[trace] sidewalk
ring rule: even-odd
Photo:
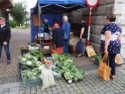
[[[105,81],[98,77],[96,70],[97,69],[92,69],[91,67],[89,72],[88,66],[90,65],[85,65],[87,70],[85,74],[85,76],[83,80],[83,81],[78,82],[70,84],[67,84],[64,79],[57,80],[56,82],[56,86],[53,86],[47,89],[43,90],[42,91],[41,86],[30,87],[26,88],[22,87],[22,86],[21,82],[12,83],[4,84],[0,85],[0,94],[125,94],[125,75],[124,77],[125,73],[123,69],[120,69],[124,67],[125,67],[125,65],[120,66],[122,67],[117,67],[117,73],[116,71],[117,79],[113,81],[112,80],[108,81]]]
[[[64,79],[56,80],[56,85],[44,90],[41,89],[41,86],[30,87],[26,88],[22,87],[22,84],[19,78],[18,67],[18,62],[17,58],[20,54],[20,49],[23,45],[25,47],[29,41],[30,39],[30,30],[28,29],[24,30],[12,30],[12,35],[11,46],[12,59],[12,63],[9,65],[6,64],[6,57],[4,52],[3,50],[2,58],[0,58],[0,94],[125,94],[125,64],[116,67],[116,73],[117,79],[113,81],[112,80],[106,81],[98,77],[97,72],[97,66],[95,65],[93,60],[89,58],[84,56],[85,57],[78,58],[74,57],[75,65],[79,68],[83,68],[85,71],[85,75],[82,81],[70,84],[67,84]]]

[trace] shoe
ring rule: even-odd
[[[82,56],[83,55],[79,54],[77,56],[78,58]]]
[[[10,64],[11,62],[11,60],[7,60],[7,64]]]
[[[116,76],[115,75],[111,75],[110,79],[111,78],[113,80],[117,79],[116,78]]]
[[[85,54],[82,54],[83,57]]]

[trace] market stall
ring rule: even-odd
[[[31,22],[31,39],[33,43],[34,39],[34,38],[37,33],[40,32],[40,26],[44,18],[50,19],[49,20],[49,24],[51,25],[53,17],[54,18],[56,18],[61,24],[62,18],[61,14],[62,16],[62,14],[67,12],[71,12],[84,7],[86,3],[85,4],[85,0],[76,0],[78,1],[74,0],[38,0],[36,5],[35,7],[31,9],[31,19],[32,17]],[[37,15],[36,20],[35,18],[35,22],[33,19],[33,15]]]
[[[47,18],[50,20],[51,20],[49,15],[53,18],[57,17],[58,21],[60,21],[61,16],[60,16],[62,13],[69,12],[76,10],[85,6],[85,1],[83,0],[42,0],[38,0],[36,6],[32,9],[31,10],[31,18],[32,16],[31,25],[31,31],[32,41],[36,40],[35,41],[35,43],[29,43],[25,49],[23,47],[21,50],[21,54],[19,57],[19,66],[22,82],[22,83],[24,87],[36,85],[40,84],[42,85],[42,89],[48,88],[50,86],[56,85],[55,80],[56,79],[65,79],[67,83],[71,83],[75,82],[80,81],[83,79],[84,75],[84,71],[85,70],[76,68],[75,63],[74,65],[73,57],[69,54],[56,54],[55,52],[47,51],[51,54],[50,56],[46,56],[46,53],[44,52],[45,48],[49,50],[51,42],[51,36],[45,33],[41,33],[41,31],[42,19]],[[50,22],[47,24],[51,24],[51,21]],[[35,36],[37,37],[35,40]],[[54,50],[54,46],[52,49]]]

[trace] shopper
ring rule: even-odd
[[[7,59],[7,63],[10,64],[11,63],[11,59],[9,47],[10,40],[11,36],[11,32],[9,26],[6,25],[6,21],[5,18],[1,17],[0,18],[0,56],[1,58],[2,49],[3,45],[6,53]]]
[[[87,22],[85,18],[82,18],[81,23],[81,27],[79,31],[79,37],[82,42],[83,42],[83,46],[80,52],[80,50],[79,50],[77,58],[78,57],[82,57],[80,56],[84,55],[85,45],[85,41],[87,40],[88,34],[88,26]],[[78,44],[77,46],[79,46]],[[81,44],[82,44],[82,43],[81,42]]]
[[[53,40],[53,44],[57,45],[56,46],[56,50],[58,54],[64,53],[63,52],[64,49],[63,44],[63,40],[64,42],[63,37],[63,31],[56,22],[54,25],[54,29],[52,34]]]
[[[55,24],[57,23],[59,26],[60,28],[61,26],[61,25],[54,17],[53,22],[51,26],[53,29],[54,25]]]
[[[41,27],[41,32],[48,33],[49,33],[49,30],[48,19],[44,19],[44,21]]]
[[[120,45],[120,40],[121,28],[115,23],[116,17],[114,14],[111,14],[107,16],[106,20],[106,24],[102,30],[101,33],[101,49],[100,49],[103,57],[105,55],[103,54],[108,54],[109,60],[109,64],[111,68],[111,79],[115,79],[115,63],[116,65],[115,60],[115,58],[116,54],[120,53],[121,43]]]
[[[62,27],[64,34],[64,53],[68,53],[68,44],[70,37],[70,23],[68,22],[68,18],[65,14],[63,17],[63,22]]]

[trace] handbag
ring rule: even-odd
[[[64,40],[67,40],[68,38],[68,36],[66,32],[64,32]]]
[[[110,74],[111,70],[111,67],[109,65],[109,61],[107,65],[106,63],[108,55],[104,55],[103,59],[100,61],[99,66],[97,71],[99,76],[100,77],[101,77],[105,80],[110,80],[110,76],[111,72]]]

